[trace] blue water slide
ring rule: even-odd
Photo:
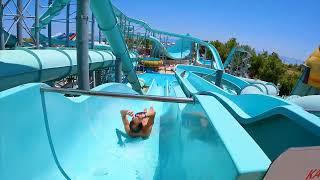
[[[114,13],[112,4],[111,4],[110,0],[103,1],[90,1],[90,7],[92,11],[95,16],[100,29],[104,33],[108,40],[109,44],[110,44],[115,55],[117,57],[121,60],[122,64],[122,70],[127,77],[128,81],[131,85],[134,90],[141,93],[141,87],[129,54],[128,48],[126,44],[117,22],[117,19]]]
[[[197,104],[182,105],[134,100],[82,96],[69,98],[59,94],[40,91],[40,86],[47,86],[43,84],[27,84],[0,92],[1,124],[0,128],[1,144],[1,169],[0,179],[96,179],[151,179],[156,178],[163,179],[183,177],[187,179],[199,179],[207,177],[218,179],[238,179],[250,177],[254,179],[261,178],[270,165],[270,160],[255,142],[220,102],[210,96],[197,95]],[[132,139],[124,135],[124,130],[119,111],[123,109],[130,109],[137,112],[153,105],[157,113],[151,136],[145,140],[140,138]],[[174,88],[168,81],[162,82],[163,77],[159,76],[155,78],[161,82],[153,80],[146,95],[159,95],[182,96],[177,84]],[[133,94],[138,94],[123,84],[112,83],[102,85],[92,90],[99,91]],[[191,135],[199,130],[205,133],[198,136]],[[18,114],[12,109],[20,110]],[[216,106],[214,110],[209,109]]]
[[[223,64],[224,68],[227,68],[233,60],[234,59],[234,55],[239,52],[245,53],[249,55],[249,53],[242,48],[240,47],[236,47],[232,48]],[[202,58],[204,57],[200,57],[196,59],[196,62],[200,65],[207,66],[205,67],[210,67],[211,65],[211,60],[207,59]]]
[[[310,69],[309,67],[305,66],[304,65],[304,69],[297,82],[291,93],[291,95],[305,96],[312,95],[320,95],[320,89],[309,85],[306,83],[309,77]]]
[[[47,82],[56,80],[61,79],[67,76],[71,75],[75,75],[77,72],[77,68],[76,49],[51,48],[53,49],[40,49],[36,50],[24,48],[18,48],[14,50],[1,50],[0,57],[0,90],[7,89],[19,85],[31,82]],[[96,70],[105,68],[113,66],[116,59],[115,55],[111,51],[99,50],[89,50],[89,66],[90,70]],[[135,58],[137,54],[130,53],[131,58]]]
[[[221,58],[216,48],[211,44],[207,42],[201,40],[197,38],[193,37],[189,35],[184,35],[173,33],[168,32],[155,29],[151,28],[147,23],[141,20],[134,19],[127,16],[123,13],[116,7],[114,6],[113,8],[115,13],[118,18],[124,18],[128,21],[139,25],[145,28],[147,31],[152,33],[153,34],[158,34],[170,36],[177,38],[185,39],[202,46],[205,46],[212,54],[214,63],[214,67],[217,71],[216,82],[217,85],[220,85],[220,83],[224,68]]]
[[[256,85],[253,85],[246,81],[238,77],[231,75],[227,73],[224,73],[222,77],[222,87],[227,89],[231,89],[235,91],[237,95],[238,94],[260,94],[264,93],[267,94],[267,92],[264,92],[262,88]],[[208,81],[214,83],[216,72],[214,69],[211,69],[203,67],[186,65],[177,65],[176,69],[180,72],[186,71],[194,73],[204,78]]]
[[[320,103],[320,89],[314,87],[309,85],[307,81],[309,77],[310,69],[309,67],[305,66],[304,69],[297,82],[291,93],[291,96],[287,97],[287,100],[296,104],[300,106],[305,109],[305,110],[314,114],[320,117],[320,106],[319,101]]]
[[[103,29],[107,36],[112,47],[114,55],[120,58],[122,62],[122,69],[132,86],[136,91],[141,92],[141,88],[132,63],[131,54],[129,53],[120,31],[116,28],[110,31]],[[52,64],[52,62],[45,62],[47,61],[46,57],[42,58],[32,50],[25,49],[23,50],[32,57],[33,61],[27,61],[27,63],[36,63],[37,68],[27,65],[25,66],[22,61],[16,62],[15,57],[5,56],[0,56],[2,58],[4,58],[3,63],[0,65],[6,66],[10,64],[10,68],[14,69],[14,74],[20,74],[17,70],[23,66],[22,71],[34,72],[43,72],[43,67],[49,69],[58,67],[65,66],[65,64],[59,64],[56,55],[51,53],[49,58],[55,58],[55,65],[46,67],[42,65],[47,63]],[[100,2],[100,3],[106,6],[101,8],[106,8],[101,11],[101,9],[93,8],[93,12],[97,13],[97,20],[101,27],[115,26],[116,20],[112,7],[111,3],[108,1]],[[51,6],[47,10],[40,18],[40,22],[39,27],[41,29],[45,27],[54,17],[58,15],[61,11],[71,0],[55,0]],[[49,80],[54,80],[58,77],[64,77],[70,74],[66,73],[62,75],[57,72],[54,77],[49,76],[47,79],[41,79],[40,77],[42,73],[36,78],[32,77],[23,82],[23,83],[30,82],[43,82]],[[71,57],[63,51],[56,50],[57,55],[62,54],[66,55],[63,59],[68,63],[69,62],[69,69],[73,69],[70,66],[73,65],[71,61]],[[101,13],[109,8],[109,13],[107,17]],[[3,76],[8,77],[8,71],[3,71],[5,72],[0,72]],[[14,56],[14,51],[10,51],[5,55],[10,55]],[[17,80],[13,85],[21,84],[21,80]],[[92,2],[90,7],[96,7]],[[12,87],[12,84],[8,83],[10,86],[7,87]],[[105,57],[101,57],[103,62]],[[44,37],[42,34],[40,37]],[[74,54],[77,51],[73,51]],[[15,76],[10,74],[9,76]],[[41,51],[45,52],[46,50]],[[34,27],[33,32],[34,34]]]
[[[251,84],[253,84],[260,87],[266,95],[267,94],[275,96],[279,95],[279,91],[278,87],[274,84],[273,83],[264,81],[257,79],[241,78],[242,79],[250,83]]]
[[[189,96],[194,96],[198,94],[204,94],[215,98],[230,112],[255,140],[272,161],[273,160],[289,147],[312,146],[320,145],[320,121],[318,117],[305,111],[300,107],[294,104],[280,98],[258,94],[234,95],[228,93],[196,74],[190,71],[180,70],[177,67],[176,75],[185,93]]]
[[[175,42],[175,44],[169,47],[167,47],[160,42],[159,39],[156,38],[152,36],[149,36],[146,38],[153,42],[153,47],[155,51],[158,51],[158,56],[162,54],[163,54],[169,58],[175,60],[185,59],[191,55],[193,46],[192,45],[192,41],[191,41],[187,39],[180,39]]]
[[[144,179],[152,179],[156,171],[158,159],[159,139],[159,127],[161,111],[161,106],[156,103],[151,103],[159,114],[156,118],[152,133],[148,140],[132,139],[122,135],[124,131],[120,115],[120,109],[131,109],[138,112],[151,105],[150,102],[124,99],[86,97],[68,98],[62,95],[53,93],[40,93],[40,84],[27,84],[0,93],[1,123],[0,131],[1,139],[1,155],[0,179],[106,179],[134,179],[140,177]],[[93,90],[133,94],[138,94],[124,84],[105,84]],[[163,95],[163,88],[158,87],[156,83],[149,88],[148,95]],[[12,109],[20,110],[16,114]]]
[[[45,28],[45,26],[47,26],[56,16],[60,14],[61,10],[71,1],[69,0],[55,0],[44,13],[40,16],[39,20],[39,24],[38,29],[40,30]],[[65,45],[65,41],[57,38],[52,38],[52,43],[58,45]],[[41,44],[46,44],[48,41],[48,37],[40,33],[39,38]],[[75,46],[75,41],[70,41],[70,45],[73,46]],[[33,35],[35,32],[35,27],[34,29],[35,24],[34,23],[32,30]]]
[[[292,95],[294,96],[290,96],[285,100],[287,100],[301,107],[305,110],[311,113],[316,115],[316,116],[320,117],[320,95],[314,95],[302,96]]]

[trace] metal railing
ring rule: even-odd
[[[161,96],[147,95],[130,94],[120,93],[109,92],[95,91],[80,90],[74,89],[69,89],[57,88],[41,86],[40,90],[44,92],[51,92],[63,94],[74,95],[86,95],[90,96],[109,97],[118,98],[135,99],[140,100],[155,101],[162,102],[181,103],[193,103],[196,101],[192,98],[174,97]]]

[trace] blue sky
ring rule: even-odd
[[[129,16],[143,20],[149,23],[152,27],[163,30],[178,33],[187,33],[205,40],[216,40],[225,41],[232,37],[237,38],[240,43],[247,44],[255,48],[259,51],[264,50],[273,51],[278,53],[283,56],[291,57],[303,60],[320,44],[320,30],[319,15],[320,0],[314,0],[235,0],[203,0],[199,1],[195,0],[163,0],[159,1],[149,0],[113,0],[113,3]],[[66,29],[62,23],[54,23],[53,29],[53,33],[62,32]],[[64,10],[57,18],[65,18]],[[75,24],[72,24],[70,29],[75,32]],[[41,0],[42,5],[46,4],[48,0]],[[33,8],[31,3],[30,13],[33,13]],[[71,9],[75,9],[74,5]],[[42,9],[42,12],[46,9]]]
[[[249,44],[259,50],[265,50],[277,52],[283,56],[287,56],[304,60],[316,47],[320,45],[320,30],[319,15],[320,0],[219,0],[203,0],[199,1],[195,0],[163,0],[159,1],[141,0],[113,0],[114,4],[118,7],[125,13],[130,16],[144,20],[154,27],[164,30],[180,33],[189,33],[200,38],[208,40],[216,40],[225,41],[232,37],[236,37],[241,43]]]

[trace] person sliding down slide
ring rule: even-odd
[[[151,106],[149,110],[145,109],[143,110],[145,111],[134,114],[134,112],[130,110],[121,110],[120,112],[124,126],[126,133],[131,137],[137,137],[148,138],[152,130],[153,125],[156,112],[154,110],[152,106]],[[132,118],[132,119],[129,124],[129,122],[127,116],[133,117]]]

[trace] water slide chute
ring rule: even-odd
[[[113,8],[115,13],[118,18],[118,19],[123,18],[124,18],[128,21],[139,25],[145,28],[145,30],[154,34],[158,34],[170,36],[177,38],[185,39],[199,45],[204,46],[212,53],[213,59],[214,67],[217,71],[216,79],[215,83],[219,86],[220,86],[223,72],[224,71],[224,67],[220,56],[216,48],[211,44],[189,35],[184,35],[163,31],[151,28],[147,23],[141,20],[134,19],[127,16],[123,13],[116,7],[114,6]]]
[[[320,48],[317,48],[308,58],[305,62],[306,67],[304,68],[303,72],[291,93],[291,95],[307,96],[308,95],[320,95]]]
[[[175,60],[185,59],[186,58],[190,56],[192,52],[192,41],[191,41],[187,39],[178,39],[175,43],[175,44],[168,47],[167,47],[160,42],[159,39],[156,38],[152,36],[148,36],[147,39],[149,39],[152,43],[153,41],[153,46],[155,53],[156,51],[155,56],[161,56],[159,55],[164,54],[169,58]]]
[[[140,84],[130,57],[127,45],[126,44],[117,22],[117,19],[114,13],[112,4],[111,4],[110,0],[106,0],[104,1],[90,1],[90,7],[102,32],[104,33],[108,40],[109,44],[110,44],[115,55],[117,57],[121,60],[122,64],[122,70],[127,77],[128,81],[131,85],[133,89],[140,93],[142,93]]]
[[[233,95],[216,86],[193,72],[184,70],[179,68],[180,64],[176,69],[176,75],[183,90],[188,96],[194,96],[198,94],[211,96],[215,98],[230,112],[255,140],[259,145],[272,161],[274,159],[288,148],[291,147],[315,146],[320,144],[320,122],[318,117],[305,111],[300,107],[292,103],[276,97],[257,94]]]

